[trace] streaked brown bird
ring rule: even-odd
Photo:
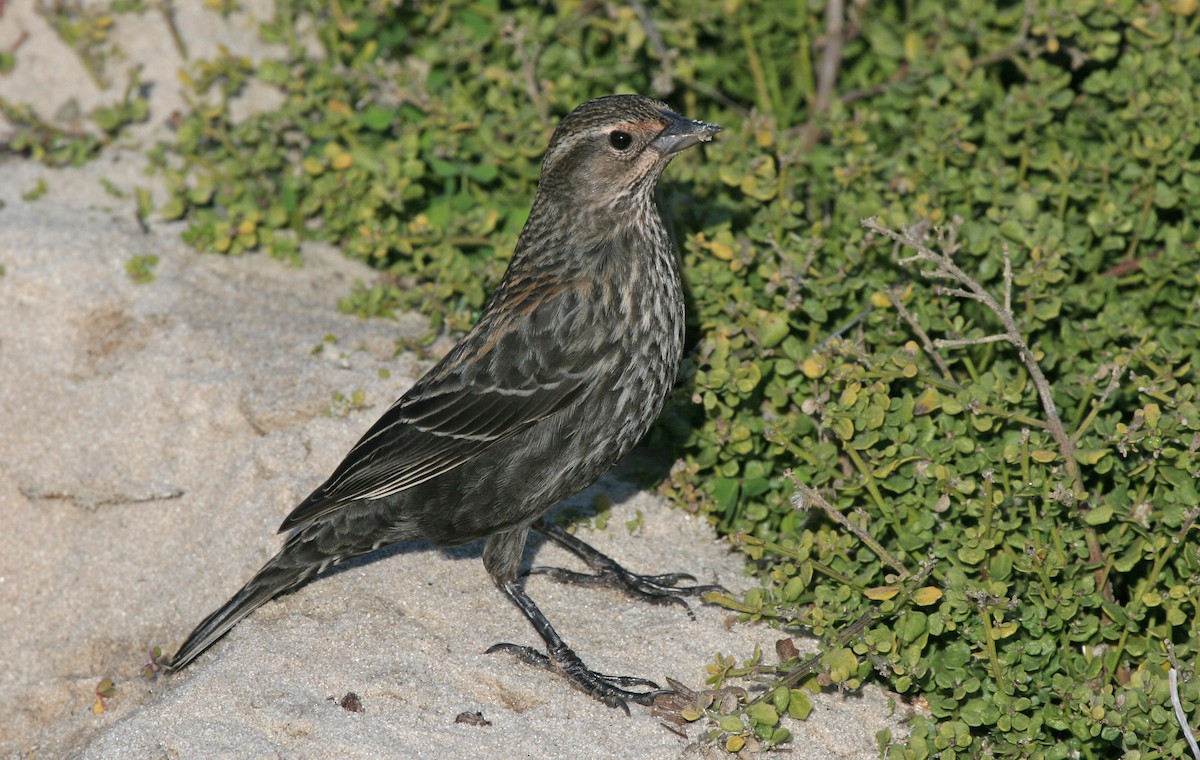
[[[519,608],[545,642],[546,652],[500,643],[487,651],[507,651],[562,674],[576,687],[611,706],[628,710],[626,700],[648,705],[663,691],[646,679],[603,675],[589,670],[552,627],[519,582],[520,560],[531,527],[580,557],[597,573],[593,576],[551,568],[534,568],[559,580],[614,584],[641,600],[687,604],[679,598],[719,587],[681,584],[695,579],[685,574],[638,576],[542,517],[549,507],[592,484],[641,439],[661,410],[680,363],[684,333],[684,304],[676,257],[653,197],[658,178],[675,154],[713,137],[721,127],[681,117],[661,102],[630,94],[593,99],[577,107],[556,128],[545,156],[533,208],[500,285],[472,330],[368,430],[330,477],[283,521],[279,532],[291,532],[283,547],[234,597],[199,624],[167,665],[181,670],[257,607],[338,563],[400,541],[422,538],[444,547],[486,538],[482,561],[495,583]]]

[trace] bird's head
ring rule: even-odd
[[[577,211],[620,210],[628,204],[648,203],[656,181],[664,168],[676,154],[694,145],[711,140],[721,127],[680,116],[662,102],[638,95],[615,95],[590,100],[575,108],[555,130],[543,162],[539,193],[571,198]]]

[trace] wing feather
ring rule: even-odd
[[[345,504],[362,499],[377,499],[396,494],[460,467],[494,445],[513,436],[571,404],[597,382],[615,354],[611,345],[596,346],[568,361],[561,347],[564,311],[574,308],[576,298],[554,297],[522,308],[522,302],[497,304],[445,358],[384,413],[351,450],[335,472],[282,522],[281,532],[307,524]],[[536,298],[536,289],[529,287],[522,291]]]

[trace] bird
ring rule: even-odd
[[[527,536],[532,529],[580,557],[596,574],[577,573],[557,568],[533,568],[558,580],[617,586],[639,600],[687,605],[681,598],[719,589],[684,573],[643,576],[631,572],[543,516],[553,505],[591,485],[634,447],[657,418],[674,383],[684,349],[685,310],[679,263],[653,194],[668,162],[687,148],[710,141],[722,127],[681,116],[664,103],[638,94],[597,97],[574,108],[556,127],[545,152],[532,208],[501,281],[469,332],[370,427],[332,474],[283,520],[284,545],[237,594],[201,622],[164,666],[179,672],[254,610],[344,561],[401,541],[423,539],[443,548],[483,539],[482,562],[495,585],[524,615],[545,644],[545,652],[504,642],[490,647],[561,674],[574,688],[628,714],[628,701],[647,706],[669,691],[644,678],[605,675],[590,670],[557,632],[524,589],[520,567]]]

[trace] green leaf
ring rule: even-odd
[[[739,491],[739,481],[731,478],[718,478],[713,481],[713,497],[716,504],[721,511],[726,511],[736,504]]]
[[[393,109],[385,108],[375,105],[370,105],[361,113],[360,118],[365,127],[376,132],[382,132],[388,130],[396,118],[396,111]]]
[[[1086,511],[1083,515],[1084,522],[1089,525],[1101,525],[1111,521],[1113,514],[1113,509],[1110,504],[1104,503],[1091,510]]]
[[[775,707],[771,704],[766,702],[758,702],[747,707],[745,711],[747,715],[754,723],[773,727],[778,724],[779,717]]]

